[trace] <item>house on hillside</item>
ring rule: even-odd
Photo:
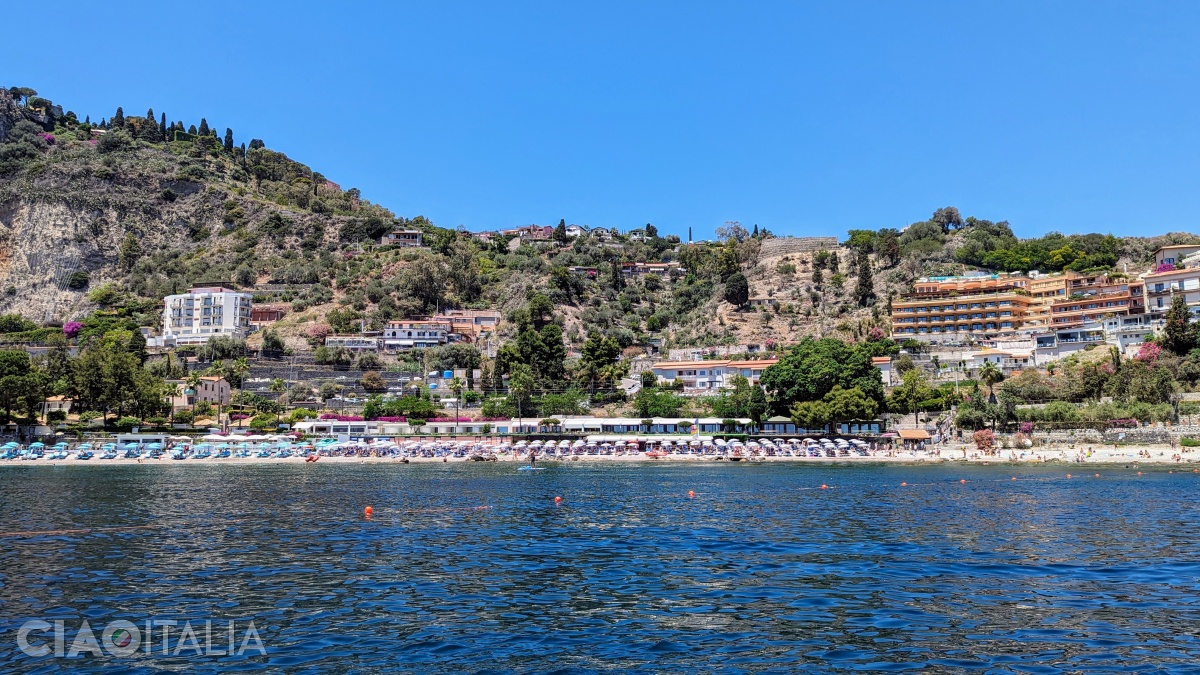
[[[353,353],[379,352],[379,340],[377,335],[353,334],[335,334],[326,336],[324,346],[333,348],[340,347],[344,348]]]
[[[278,303],[280,304],[255,304],[251,306],[250,323],[252,326],[261,327],[272,324],[282,319],[288,312],[288,304]]]
[[[418,248],[423,246],[423,235],[419,230],[409,229],[395,229],[381,237],[381,245],[395,246],[413,248]]]
[[[435,347],[448,342],[452,327],[448,321],[412,320],[395,320],[389,321],[383,332],[383,349],[388,352],[407,351],[413,349],[419,349]]]
[[[566,233],[569,238],[576,238],[588,234],[589,231],[587,227],[574,224],[566,225]]]

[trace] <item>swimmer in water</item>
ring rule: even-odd
[[[536,460],[536,451],[532,449],[530,451],[530,468],[534,467]]]

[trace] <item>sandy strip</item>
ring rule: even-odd
[[[537,463],[549,465],[574,462],[632,462],[743,463],[778,462],[820,464],[924,463],[961,462],[984,464],[1037,464],[1041,463],[1124,464],[1184,464],[1200,462],[1200,454],[1191,450],[1166,446],[1145,445],[1141,446],[1097,446],[1038,448],[1019,450],[1002,449],[991,455],[978,454],[972,446],[949,446],[923,452],[880,452],[873,455],[841,457],[763,457],[736,462],[692,455],[670,455],[654,458],[641,453],[634,455],[580,455],[559,459],[539,455]],[[0,467],[63,466],[110,466],[129,465],[166,466],[307,464],[303,456],[286,458],[216,458],[175,460],[167,459],[128,459],[124,458],[79,460],[72,457],[65,460],[0,460]],[[309,465],[348,464],[404,464],[405,460],[399,457],[322,457]],[[466,458],[408,457],[408,463],[457,463],[472,461]],[[496,461],[511,463],[528,463],[527,456],[500,455]]]

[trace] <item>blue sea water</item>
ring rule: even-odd
[[[5,467],[0,473],[0,672],[214,671],[321,672],[785,672],[884,671],[1008,673],[1199,672],[1200,474],[1119,467],[1067,468],[789,464],[546,463],[546,471],[520,472],[510,464],[344,465]],[[254,621],[267,654],[211,655],[30,657],[16,648],[16,630],[30,618],[99,626],[121,619],[140,624],[148,618],[198,622]]]

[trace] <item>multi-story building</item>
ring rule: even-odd
[[[1022,293],[1011,291],[968,295],[939,294],[932,297],[909,296],[892,304],[892,333],[899,337],[925,337],[938,336],[957,337],[990,335],[1013,332],[1023,327],[1028,311],[1039,302]]]
[[[451,325],[445,321],[415,320],[389,321],[383,332],[383,348],[387,351],[403,351],[414,349],[435,347],[446,343],[451,332]]]
[[[1144,282],[1137,280],[1112,279],[1102,276],[1083,279],[1073,279],[1068,282],[1069,296],[1053,301],[1050,306],[1050,325],[1054,328],[1077,326],[1109,316],[1128,316],[1145,312]]]
[[[163,322],[163,337],[165,343],[173,342],[180,345],[205,343],[215,335],[243,337],[250,333],[251,326],[250,317],[251,313],[252,295],[232,290],[223,286],[192,287],[187,294],[169,295],[164,299]]]
[[[1162,315],[1169,309],[1175,296],[1182,296],[1189,306],[1195,307],[1200,305],[1200,268],[1183,268],[1160,272],[1154,272],[1144,275],[1141,280],[1145,287],[1146,311],[1152,314]]]
[[[623,276],[627,278],[634,277],[643,276],[647,274],[652,274],[664,277],[673,272],[685,272],[679,262],[673,261],[672,262],[658,263],[630,262],[622,263],[621,270]]]

